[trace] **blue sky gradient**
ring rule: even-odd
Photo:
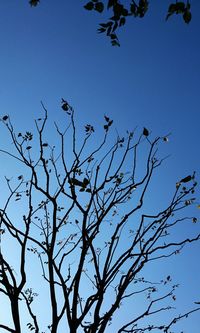
[[[149,200],[149,207],[163,204],[158,200],[167,200],[174,189],[175,182],[197,170],[197,180],[200,180],[200,156],[199,152],[200,132],[200,47],[199,39],[200,31],[200,1],[192,0],[193,19],[189,25],[185,25],[181,17],[171,17],[166,23],[167,1],[152,1],[150,11],[144,19],[130,19],[126,26],[119,33],[121,48],[113,47],[105,36],[97,34],[98,23],[105,19],[97,13],[90,13],[82,8],[84,1],[64,0],[41,0],[41,4],[35,8],[30,7],[27,0],[15,1],[0,1],[0,115],[9,114],[18,131],[29,130],[34,127],[34,119],[42,116],[41,100],[48,110],[50,123],[55,120],[62,125],[64,118],[60,106],[61,97],[66,98],[75,109],[78,126],[90,123],[97,127],[103,123],[103,114],[107,115],[114,120],[114,125],[120,134],[137,127],[140,133],[145,125],[154,136],[171,133],[168,144],[164,145],[160,151],[161,156],[171,155],[159,170],[154,183],[159,189]],[[166,263],[160,263],[160,270],[166,275],[170,272],[180,284],[177,300],[177,308],[181,310],[191,306],[193,301],[200,301],[200,270],[199,259],[200,243],[194,245],[178,257],[172,258]],[[198,313],[180,325],[180,330],[184,327],[186,332],[198,333],[200,323]],[[9,162],[3,162],[0,174],[2,178],[7,171],[10,175],[15,172]],[[1,136],[1,148],[9,145],[3,130]],[[196,205],[193,210],[198,218],[200,213],[196,207],[200,201],[198,191]],[[53,130],[48,131],[53,142],[54,137]],[[199,231],[199,225],[187,227]],[[0,309],[0,320],[4,315]],[[185,228],[182,234],[188,234]]]

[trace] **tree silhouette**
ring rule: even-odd
[[[165,144],[167,136],[152,139],[149,131],[145,128],[139,136],[135,131],[126,133],[124,137],[117,135],[113,141],[112,121],[108,116],[104,116],[101,140],[90,123],[85,125],[84,134],[80,134],[75,124],[74,110],[66,100],[62,99],[61,107],[67,126],[62,131],[56,122],[55,131],[58,137],[57,145],[51,145],[51,135],[45,140],[48,114],[43,104],[44,118],[35,119],[36,132],[16,133],[8,115],[4,116],[1,121],[6,128],[12,141],[10,150],[0,148],[0,153],[12,159],[20,173],[12,178],[5,177],[8,193],[4,204],[1,203],[0,219],[0,294],[9,302],[12,321],[10,325],[4,322],[0,323],[1,330],[16,333],[24,332],[24,325],[32,332],[44,332],[44,327],[54,333],[63,331],[68,332],[102,333],[107,331],[109,325],[114,332],[147,332],[151,331],[169,333],[177,321],[200,309],[196,300],[197,307],[170,319],[159,318],[159,313],[173,310],[171,303],[176,300],[175,292],[178,285],[174,285],[170,275],[156,282],[145,276],[145,268],[159,260],[164,260],[179,253],[187,243],[191,243],[200,239],[200,234],[188,236],[180,240],[181,231],[185,222],[197,222],[196,217],[186,217],[182,214],[195,202],[193,195],[196,187],[195,174],[180,178],[175,185],[171,198],[163,207],[156,207],[148,213],[146,203],[150,201],[151,182],[156,170],[162,165],[163,159],[158,158],[158,145]],[[48,324],[40,321],[40,308],[33,307],[46,287],[49,292],[45,295],[44,305],[49,311]],[[119,318],[121,310],[136,298],[138,304],[138,297],[142,301],[141,308],[133,310],[118,322],[113,319],[116,313]],[[15,257],[13,262],[8,254],[8,243],[14,243]],[[41,284],[34,285],[34,280],[38,275],[43,277]],[[140,157],[141,148],[143,153],[142,163]],[[40,265],[40,269],[36,268],[36,264]]]
[[[98,32],[106,34],[110,39],[113,46],[120,46],[119,40],[117,34],[118,29],[124,26],[129,18],[144,18],[150,7],[152,0],[131,0],[127,1],[113,0],[89,0],[84,6],[85,9],[89,11],[95,11],[102,14],[107,10],[111,15],[104,23],[100,23],[99,27]],[[192,16],[191,11],[191,4],[190,0],[186,0],[184,1],[174,1],[170,3],[170,5],[168,1],[161,1],[168,6],[166,10],[166,20],[173,15],[178,14],[182,16],[184,22],[188,24],[191,20]],[[40,0],[29,0],[30,5],[36,7],[40,2]]]

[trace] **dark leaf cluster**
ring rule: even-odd
[[[100,13],[104,11],[105,6],[111,12],[111,16],[105,23],[100,23],[98,31],[100,33],[105,33],[111,40],[111,44],[114,46],[120,46],[119,40],[116,33],[118,29],[126,24],[128,17],[141,18],[145,16],[149,9],[150,5],[150,0],[128,1],[127,0],[126,5],[122,4],[120,0],[107,0],[109,1],[104,1],[105,5],[101,1],[101,8]],[[184,22],[188,24],[191,20],[192,17],[190,9],[191,5],[189,0],[187,2],[179,1],[174,2],[176,3],[171,3],[168,8],[168,12],[166,18],[167,19],[172,15],[177,14],[181,14],[183,18]],[[97,3],[96,5],[94,0],[87,3],[84,8],[88,10],[96,10]]]
[[[110,127],[113,123],[113,119],[112,121],[109,117],[105,116],[104,117],[104,118],[106,122],[106,124],[104,126],[105,131],[108,131]]]
[[[95,11],[101,14],[105,13],[105,9],[112,14],[110,16],[105,22],[100,23],[98,30],[99,33],[103,33],[110,38],[112,46],[120,46],[119,40],[117,34],[118,29],[126,24],[128,18],[144,18],[150,7],[151,0],[129,0],[122,4],[120,0],[92,0],[85,3],[84,8],[89,11]],[[191,21],[192,17],[191,10],[191,0],[183,1],[174,1],[169,4],[167,13],[166,20],[171,16],[175,14],[179,14],[182,15],[184,21],[187,25]],[[40,0],[30,0],[29,3],[32,7],[36,7],[39,4]],[[68,103],[63,100],[63,104],[62,106],[63,110],[68,112]]]
[[[185,3],[181,1],[176,1],[176,2],[169,5],[168,12],[166,18],[167,21],[169,17],[175,14],[181,14],[183,18],[184,22],[188,24],[191,20],[192,16],[191,11],[191,6],[189,1],[186,2],[188,3]]]
[[[90,134],[94,132],[94,127],[92,125],[88,124],[85,126],[85,130],[86,134]]]
[[[90,1],[85,5],[84,6],[85,9],[91,11],[89,10],[94,10],[100,13],[102,13],[104,9],[104,5],[102,1],[95,0],[91,0],[93,1]]]

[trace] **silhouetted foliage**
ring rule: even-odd
[[[189,227],[187,237],[180,238],[183,225],[190,222],[197,223],[197,218],[183,215],[195,202],[194,194],[196,186],[195,173],[179,179],[172,190],[171,199],[160,207],[160,193],[155,208],[151,207],[151,214],[147,210],[146,201],[150,204],[151,182],[156,170],[161,166],[164,160],[158,157],[158,147],[166,142],[167,136],[154,138],[148,129],[144,128],[142,133],[128,132],[123,137],[118,135],[114,138],[112,127],[113,121],[105,114],[101,127],[102,135],[97,135],[94,127],[87,123],[80,134],[75,125],[74,110],[66,100],[62,99],[61,107],[66,125],[63,130],[55,123],[56,144],[52,146],[52,134],[45,138],[48,115],[44,106],[45,117],[35,120],[36,132],[16,133],[8,115],[2,117],[1,122],[6,128],[11,139],[11,150],[0,148],[0,153],[13,160],[13,178],[5,176],[8,192],[7,198],[0,208],[0,296],[6,298],[10,305],[12,324],[0,322],[0,329],[14,333],[24,332],[24,325],[29,330],[36,333],[50,331],[54,333],[63,331],[71,333],[106,333],[110,324],[112,332],[120,333],[125,332],[140,333],[152,331],[170,333],[173,326],[181,319],[196,311],[200,310],[199,306],[183,314],[174,315],[172,319],[159,317],[160,312],[173,310],[171,303],[176,301],[176,290],[178,285],[173,283],[171,274],[152,281],[151,274],[144,276],[146,267],[159,260],[163,260],[179,254],[185,245],[200,239],[200,234],[195,235]],[[135,300],[142,308],[136,307],[125,317],[115,323],[115,313],[120,319],[120,310]],[[41,302],[49,313],[46,320],[40,318]],[[14,259],[8,255],[8,246],[11,242],[15,250]],[[40,306],[33,306],[47,287],[49,291],[39,302]],[[41,284],[33,282],[42,276]],[[141,148],[143,157],[141,163],[140,156]],[[20,170],[18,175],[15,170]]]
[[[92,0],[87,2],[84,6],[85,9],[89,11],[95,11],[101,14],[107,11],[111,14],[107,20],[99,25],[98,32],[106,34],[110,39],[113,46],[120,46],[119,40],[117,34],[118,29],[126,24],[127,20],[130,18],[144,18],[149,10],[152,0],[130,0],[126,1],[114,0]],[[185,23],[188,24],[191,20],[192,16],[191,11],[191,4],[190,0],[180,1],[174,1],[169,4],[169,2],[162,0],[163,4],[167,6],[166,11],[166,20],[168,20],[171,16],[176,14],[181,15]],[[36,6],[39,4],[40,0],[32,0],[28,2],[30,2],[31,6]]]
[[[128,1],[112,0],[103,1],[95,0],[91,0],[83,7],[88,10],[94,10],[101,13],[105,10],[111,11],[111,17],[105,22],[100,24],[98,32],[106,34],[111,40],[112,46],[120,46],[119,40],[117,34],[118,29],[126,24],[128,18],[143,18],[147,13],[150,7],[150,0],[140,0],[136,1],[132,0]],[[171,15],[178,14],[182,15],[184,22],[188,24],[192,18],[190,9],[191,7],[190,1],[175,1],[169,5],[166,17],[166,21]]]

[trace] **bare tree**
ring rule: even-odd
[[[75,125],[74,109],[62,98],[62,108],[65,112],[67,127],[62,130],[55,122],[55,130],[58,140],[58,146],[51,146],[51,137],[45,138],[48,114],[44,106],[44,118],[35,120],[36,132],[16,133],[8,115],[0,119],[6,127],[12,142],[9,150],[1,148],[0,152],[13,161],[16,170],[20,169],[20,174],[12,178],[4,177],[9,192],[0,210],[1,223],[0,274],[0,295],[9,301],[12,321],[9,326],[6,322],[0,323],[1,330],[19,333],[26,329],[38,333],[44,332],[44,326],[53,333],[64,331],[69,332],[101,333],[109,331],[109,324],[113,332],[145,332],[152,331],[168,333],[177,321],[200,309],[199,305],[186,313],[176,316],[165,322],[159,313],[174,309],[171,304],[175,298],[175,288],[170,275],[155,283],[145,276],[145,268],[158,260],[164,260],[179,253],[186,244],[199,240],[200,234],[192,234],[180,240],[179,228],[189,221],[197,222],[196,217],[188,217],[183,214],[194,202],[193,194],[196,186],[195,173],[177,181],[170,200],[164,205],[159,205],[147,213],[146,202],[150,202],[151,182],[156,170],[160,167],[164,159],[158,157],[158,146],[168,140],[167,136],[153,139],[145,127],[141,135],[137,136],[136,131],[126,133],[125,137],[110,135],[113,121],[104,115],[103,135],[98,144],[94,138],[96,134],[92,124],[86,124],[84,134],[79,134]],[[47,287],[48,291],[44,303],[50,313],[47,324],[40,320],[40,309],[33,305],[39,298],[42,290]],[[114,317],[134,300],[142,299],[141,308],[132,310],[123,320],[115,322]],[[13,262],[9,256],[8,245],[14,241],[15,257]],[[36,275],[41,275],[44,285],[34,283]],[[40,264],[40,270],[35,266]]]

